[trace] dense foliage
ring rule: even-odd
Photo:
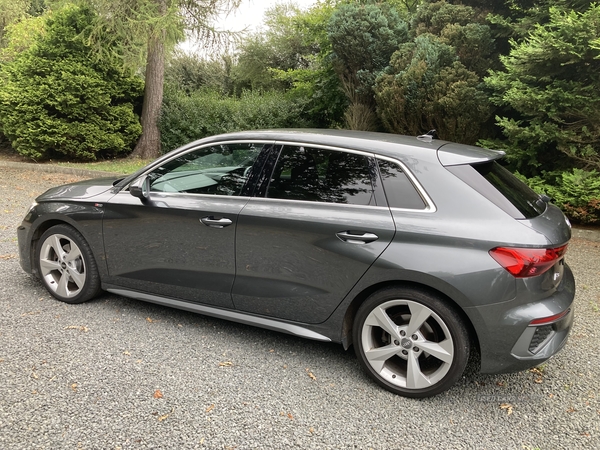
[[[600,189],[596,180],[600,165],[600,6],[586,0],[322,0],[306,10],[285,1],[268,11],[264,24],[242,37],[233,53],[218,53],[202,57],[170,51],[184,28],[194,29],[208,42],[219,37],[208,21],[222,8],[238,5],[238,0],[203,0],[199,2],[151,0],[124,2],[77,0],[100,11],[103,19],[95,21],[86,41],[87,24],[63,30],[61,59],[48,56],[48,20],[58,15],[46,6],[70,3],[39,0],[0,0],[0,22],[1,126],[18,151],[31,156],[66,154],[82,159],[128,152],[140,128],[131,106],[139,92],[139,83],[116,68],[115,58],[140,57],[139,72],[143,72],[144,57],[158,48],[166,57],[164,84],[166,95],[161,104],[163,79],[149,76],[161,71],[146,67],[147,92],[155,92],[153,115],[161,103],[160,132],[146,133],[147,147],[156,149],[159,136],[164,151],[205,135],[247,128],[265,128],[291,126],[342,127],[416,135],[435,128],[442,139],[506,149],[511,168],[526,176],[532,187],[551,196],[575,221],[599,222]],[[65,125],[80,122],[83,109],[86,119],[105,131]],[[77,133],[87,135],[87,144],[77,147]],[[88,44],[96,45],[96,60],[86,53]],[[23,97],[17,117],[15,111],[17,92]],[[98,39],[103,29],[113,30],[107,39]],[[128,138],[113,140],[123,131]]]
[[[416,37],[415,41],[405,44],[393,55],[389,69],[379,78],[376,89],[379,114],[387,130],[396,133],[412,135],[419,135],[425,130],[436,129],[444,139],[466,143],[474,143],[480,135],[481,126],[489,116],[490,110],[486,95],[479,87],[480,81],[477,75],[469,70],[458,60],[454,48],[441,42],[429,33]]]
[[[170,89],[166,89],[160,123],[163,150],[168,151],[194,140],[221,133],[253,129],[306,127],[308,125],[303,118],[303,112],[300,104],[286,98],[285,94],[279,92],[257,93],[246,91],[239,98],[226,96],[213,91],[196,91],[190,95]]]
[[[67,7],[54,13],[46,19],[44,28],[32,45],[1,66],[0,73],[0,127],[14,149],[22,155],[36,159],[55,157],[61,155],[74,159],[92,159],[128,153],[141,133],[139,121],[134,112],[134,105],[141,94],[143,84],[140,79],[123,73],[118,63],[108,58],[97,60],[90,57],[85,35],[87,28],[94,18],[91,11],[85,8]]]
[[[508,106],[519,115],[499,115],[497,121],[507,139],[502,144],[522,171],[530,175],[539,174],[541,170],[549,171],[562,168],[566,164],[573,164],[579,167],[600,169],[600,6],[594,6],[584,13],[562,11],[556,8],[550,8],[550,23],[536,26],[529,36],[520,43],[514,42],[510,54],[501,58],[505,70],[493,72],[485,81],[495,92],[493,99],[499,106]]]
[[[360,130],[374,130],[378,128],[373,90],[377,78],[389,63],[391,56],[400,45],[408,40],[408,24],[401,18],[395,9],[385,4],[362,4],[350,3],[340,5],[332,15],[327,26],[328,38],[331,44],[333,67],[338,75],[345,94],[349,101],[349,106],[345,113],[345,122],[349,128]]]

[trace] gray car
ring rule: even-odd
[[[431,135],[416,137],[337,130],[269,130],[226,134],[197,141],[169,153],[127,178],[91,180],[53,188],[36,199],[18,230],[21,267],[36,276],[56,299],[73,304],[90,300],[102,291],[315,339],[354,347],[360,364],[375,382],[395,393],[410,397],[429,397],[450,388],[462,374],[471,355],[478,355],[483,374],[523,370],[547,360],[564,346],[573,322],[574,277],[563,259],[572,230],[560,210],[529,189],[501,165],[503,153],[434,139]]]

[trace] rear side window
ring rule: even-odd
[[[486,163],[448,167],[449,170],[499,207],[516,219],[530,219],[538,216],[545,211],[546,204],[539,195],[532,190],[496,161],[491,161]]]
[[[300,146],[289,146],[283,146],[266,194],[268,198],[363,205],[375,205],[375,199],[372,181],[373,175],[372,165],[369,158],[365,156],[346,152]]]
[[[400,166],[389,161],[378,159],[379,170],[387,201],[390,207],[406,209],[425,209],[426,205],[421,196],[415,188],[411,181]]]

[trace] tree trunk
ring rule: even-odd
[[[150,38],[148,44],[148,52],[145,77],[145,87],[141,119],[142,133],[134,150],[130,157],[137,157],[145,159],[150,159],[158,157],[161,153],[160,132],[158,127],[158,123],[163,97],[163,90],[165,59],[164,41],[165,33],[163,32]]]

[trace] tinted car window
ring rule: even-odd
[[[510,215],[517,219],[530,219],[538,216],[545,211],[546,204],[537,193],[532,190],[496,161],[492,161],[479,164],[448,167],[449,170]]]
[[[389,206],[391,207],[407,209],[425,209],[426,205],[422,198],[406,174],[399,165],[389,161],[383,160],[378,160],[380,174]]]
[[[375,204],[372,181],[373,171],[368,157],[345,152],[306,147],[290,146],[283,146],[271,179],[266,197],[273,198],[364,205]]]
[[[249,144],[228,144],[206,147],[187,153],[170,161],[149,174],[151,191],[225,195],[239,195],[247,179],[248,174],[263,146],[262,144],[247,143]]]

